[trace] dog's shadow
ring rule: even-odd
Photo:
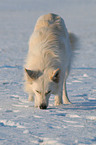
[[[68,111],[72,112],[71,111],[76,113],[77,111],[81,111],[79,112],[84,111],[92,111],[96,110],[96,100],[89,100],[89,101],[77,103],[78,102],[67,105],[63,104],[59,106],[54,107],[56,106],[54,106],[50,107],[50,105],[47,109],[51,114],[52,116],[56,115],[58,117],[66,117],[67,113],[67,111],[70,112]]]
[[[59,109],[62,110],[60,109],[69,110],[96,110],[96,100],[91,100],[91,99],[85,102],[81,102],[77,103],[76,101],[76,103],[68,104],[69,105],[63,104],[59,106],[55,106],[57,107],[53,106],[50,106],[46,109],[51,110],[55,110]]]

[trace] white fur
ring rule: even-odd
[[[26,63],[24,67],[28,70],[37,71],[39,70],[42,74],[41,76],[36,79],[32,78],[27,75],[29,74],[25,72],[25,88],[29,95],[29,100],[31,101],[33,100],[33,96],[35,96],[35,106],[38,107],[42,104],[48,105],[49,98],[51,94],[55,94],[55,105],[59,105],[62,104],[62,95],[63,97],[63,101],[65,104],[69,104],[70,102],[67,95],[66,86],[66,79],[69,73],[72,55],[72,51],[70,43],[73,48],[75,40],[74,42],[72,39],[74,36],[70,34],[71,35],[68,34],[66,27],[63,20],[60,16],[53,14],[48,14],[43,16],[42,16],[38,19],[32,35],[29,42],[29,49],[28,54],[26,59]],[[61,70],[60,71],[59,82],[57,83],[55,82],[51,79],[54,74],[57,69]],[[50,93],[46,95],[46,94],[50,89]],[[39,91],[41,93],[39,93],[35,91]],[[69,42],[71,38],[71,43]],[[70,37],[70,38],[69,40],[69,35]]]

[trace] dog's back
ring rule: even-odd
[[[64,60],[68,65],[67,61],[69,61],[69,57],[71,56],[71,52],[69,38],[67,30],[63,20],[60,16],[53,14],[49,14],[42,16],[38,19],[34,29],[34,31],[30,39],[29,44],[29,51],[27,59],[27,68],[38,69],[44,69],[42,65],[55,65],[57,62],[57,66],[55,67],[58,67],[58,62],[62,61]],[[64,67],[64,62],[63,65]],[[57,61],[58,60],[60,61]],[[35,65],[36,64],[38,65]]]
[[[45,27],[49,29],[52,29],[56,31],[57,30],[61,32],[63,31],[64,36],[66,32],[64,34],[65,28],[64,20],[59,16],[54,14],[49,13],[49,14],[42,16],[38,19],[35,27],[34,31],[40,30],[40,29]]]

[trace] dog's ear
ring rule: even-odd
[[[28,79],[35,80],[38,78],[39,78],[40,74],[41,75],[40,71],[35,71],[29,70],[25,68],[25,72],[27,73]]]
[[[53,71],[53,73],[51,77],[51,80],[55,82],[56,83],[60,82],[59,81],[60,75],[60,69],[58,67],[57,69]]]

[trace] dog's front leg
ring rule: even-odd
[[[32,101],[33,103],[34,99],[33,94],[29,94],[28,101]]]

